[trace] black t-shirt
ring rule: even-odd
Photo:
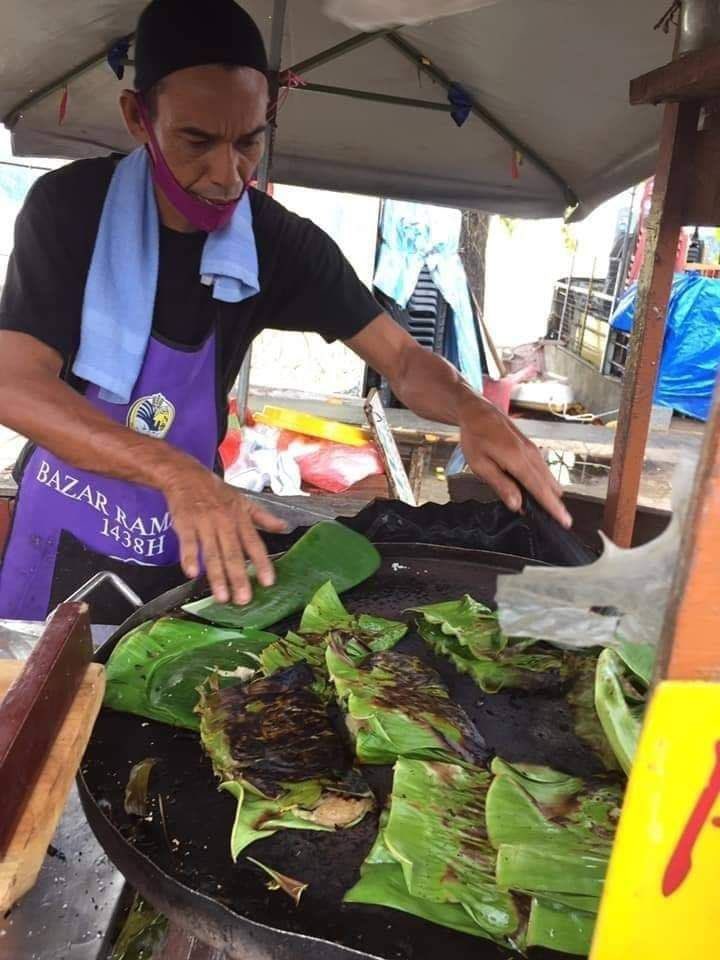
[[[164,339],[186,346],[200,345],[216,321],[220,396],[228,394],[251,340],[264,328],[318,332],[328,341],[350,339],[382,312],[380,307],[357,276],[333,240],[309,220],[297,216],[260,191],[250,189],[250,198],[259,265],[260,294],[236,305],[213,300],[212,288],[200,283],[200,263],[205,233],[182,234],[161,226],[158,282],[152,331]],[[63,356],[63,377],[82,393],[86,385],[70,372],[79,345],[83,295],[105,197],[118,157],[78,161],[45,175],[34,184],[16,221],[15,243],[0,304],[0,328],[27,333],[56,349]]]

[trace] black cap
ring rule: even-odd
[[[137,29],[134,52],[135,68],[135,89],[144,93],[172,72],[189,67],[212,64],[223,64],[253,68],[267,74],[268,67],[266,51],[261,33],[252,18],[232,0],[152,0],[140,16]]]

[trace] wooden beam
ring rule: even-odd
[[[720,657],[718,641],[720,637],[720,594],[718,590],[718,571],[720,567],[720,389],[716,389],[711,416],[706,429],[705,439],[689,507],[684,535],[660,648],[659,676],[675,680],[703,680],[720,681]]]
[[[630,101],[632,105],[653,104],[664,102],[678,102],[692,100],[703,100],[720,97],[720,45],[715,45],[682,56],[659,68],[634,79],[630,82]]]
[[[649,428],[653,395],[664,338],[667,306],[671,288],[679,235],[683,222],[685,193],[692,174],[692,158],[700,108],[698,102],[666,105],[651,211],[647,224],[648,240],[639,280],[635,316],[623,386],[623,391],[608,488],[604,527],[606,533],[619,545],[626,547],[631,544],[637,500]]]
[[[693,156],[693,172],[689,183],[685,202],[684,223],[688,224],[714,227],[720,223],[720,178],[718,174],[720,167],[720,100],[704,102],[704,114],[703,129],[697,133]]]
[[[0,816],[0,855],[4,855],[25,802],[35,783],[92,658],[92,644],[87,604],[66,602],[55,611],[21,673],[0,703],[0,777],[2,784],[2,812]]]

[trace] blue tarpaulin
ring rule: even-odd
[[[668,308],[666,331],[660,367],[655,389],[654,402],[701,420],[707,420],[720,363],[720,280],[707,278],[693,273],[679,273],[674,276]],[[637,284],[633,284],[620,302],[611,320],[611,328],[630,333],[633,325],[637,290]]]

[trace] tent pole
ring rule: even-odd
[[[365,101],[409,107],[449,113],[455,108],[449,103],[445,103],[381,94],[373,92],[357,90],[349,88],[310,83],[304,83],[296,89],[299,91],[315,92],[341,96]]]
[[[373,32],[358,34],[346,40],[311,57],[292,65],[287,72],[300,76],[319,66],[323,65],[369,43],[376,39],[387,35],[390,30],[381,30]]]
[[[94,55],[66,72],[46,86],[33,93],[12,108],[2,119],[3,124],[9,129],[13,127],[25,110],[50,96],[54,93],[65,88],[68,84],[100,64],[106,61],[108,54],[109,47],[105,47],[101,53]],[[129,41],[134,40],[134,33],[123,38]]]
[[[269,123],[267,146],[258,171],[258,188],[266,192],[270,181],[275,142],[275,134],[277,126],[277,103],[280,86],[280,68],[282,56],[282,47],[287,11],[287,0],[273,0],[272,29],[269,56],[269,68],[270,72],[269,89],[269,97],[270,109],[275,109]]]
[[[542,172],[560,187],[568,207],[576,207],[579,201],[573,190],[560,174],[556,171],[532,149],[517,137],[473,97],[468,94],[468,98],[473,113],[516,150],[520,152]],[[385,38],[388,43],[436,82],[449,91],[453,85],[451,78],[425,55],[396,32],[389,32]]]
[[[269,56],[270,79],[269,84],[269,103],[272,110],[274,104],[274,114],[268,125],[268,137],[265,152],[258,171],[258,188],[266,192],[270,181],[277,123],[277,103],[280,86],[280,70],[283,40],[287,10],[287,0],[274,0],[273,6],[272,27]],[[236,385],[236,400],[239,422],[243,425],[248,403],[252,346],[249,345],[240,369]]]

